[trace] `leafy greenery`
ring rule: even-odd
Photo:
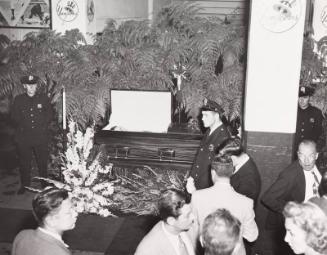
[[[61,89],[65,86],[67,97],[67,112],[70,117],[78,121],[80,125],[85,127],[94,120],[100,126],[107,121],[110,102],[109,93],[110,88],[129,89],[170,90],[176,95],[177,89],[173,81],[174,66],[182,66],[186,68],[179,99],[181,106],[190,117],[196,119],[204,97],[208,97],[221,103],[230,120],[241,115],[241,94],[243,90],[243,70],[238,60],[244,51],[245,28],[226,23],[220,20],[203,18],[198,15],[199,9],[196,5],[183,2],[178,2],[162,8],[151,24],[147,21],[127,21],[117,26],[113,20],[108,21],[103,33],[95,38],[93,45],[86,45],[82,34],[75,30],[68,31],[63,35],[50,31],[43,30],[39,33],[29,33],[23,41],[6,42],[6,47],[1,48],[0,95],[10,95],[15,96],[23,91],[19,81],[20,75],[34,73],[41,78],[42,89],[50,95],[59,117],[60,122],[62,100],[61,95]],[[227,51],[234,56],[236,68],[228,68],[224,66],[221,73],[216,72],[218,59]]]

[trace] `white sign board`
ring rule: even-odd
[[[266,132],[294,133],[296,128],[296,123],[298,92],[301,64],[304,24],[306,5],[306,0],[257,0],[252,2],[248,44],[247,71],[245,105],[245,130],[249,131]]]
[[[109,123],[103,130],[131,131],[140,132],[151,132],[166,133],[171,122],[171,92],[167,91],[141,91],[119,90],[111,90],[111,114]]]

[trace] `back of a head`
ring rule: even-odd
[[[236,245],[240,239],[240,228],[241,224],[239,220],[233,216],[231,214],[228,210],[224,209],[219,209],[214,212],[208,215],[205,219],[203,224],[202,233],[202,238],[203,244],[205,251],[205,255],[231,255]]]
[[[221,155],[227,155],[231,156],[232,155],[237,156],[241,155],[243,151],[241,143],[241,139],[238,137],[232,137],[227,139],[218,147],[218,151],[217,152]]]
[[[232,160],[230,156],[226,155],[217,155],[211,164],[211,170],[215,171],[217,177],[222,177],[229,178],[232,176],[234,169]]]
[[[181,214],[180,212],[183,206],[189,202],[189,199],[187,195],[183,192],[176,189],[167,189],[162,195],[158,202],[158,208],[159,214],[161,219],[165,221],[168,217],[172,217],[176,218]]]
[[[41,227],[44,223],[44,219],[49,215],[56,212],[59,208],[64,200],[65,200],[69,197],[68,192],[67,190],[55,188],[49,188],[39,193],[34,197],[32,202],[33,214],[36,220]]]

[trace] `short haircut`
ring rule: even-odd
[[[317,145],[313,140],[305,139],[306,140],[302,140],[299,144],[298,148],[298,152],[301,145],[309,146],[313,146],[316,151],[317,151]]]
[[[306,236],[305,239],[306,245],[312,248],[312,249],[320,254],[327,254],[327,217],[325,213],[315,204],[311,202],[302,203],[292,202],[288,202],[283,210],[283,214],[286,219],[291,219],[294,224],[304,231]]]
[[[211,170],[214,170],[217,176],[220,177],[228,177],[228,178],[232,176],[234,169],[232,161],[230,156],[226,155],[217,155],[211,164]]]
[[[219,209],[214,212],[208,215],[205,219],[203,223],[202,232],[203,244],[205,251],[205,255],[231,255],[236,245],[240,240],[240,229],[241,225],[240,221],[231,214],[228,210],[224,209]]]
[[[67,199],[69,197],[68,192],[67,190],[55,188],[49,188],[39,193],[34,197],[32,202],[33,214],[36,220],[40,226],[43,226],[44,222],[44,220],[47,216],[57,212],[63,201]]]
[[[230,156],[234,155],[235,156],[239,156],[243,151],[241,143],[241,139],[238,137],[233,137],[226,139],[218,148],[217,154],[218,153],[221,155],[226,155]]]
[[[160,218],[165,221],[169,217],[177,218],[181,215],[181,211],[182,207],[190,201],[188,195],[185,193],[176,189],[169,189],[165,191],[164,191],[158,203],[158,207]]]

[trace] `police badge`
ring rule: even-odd
[[[214,145],[212,144],[210,144],[208,148],[210,152],[213,152],[214,150]]]

